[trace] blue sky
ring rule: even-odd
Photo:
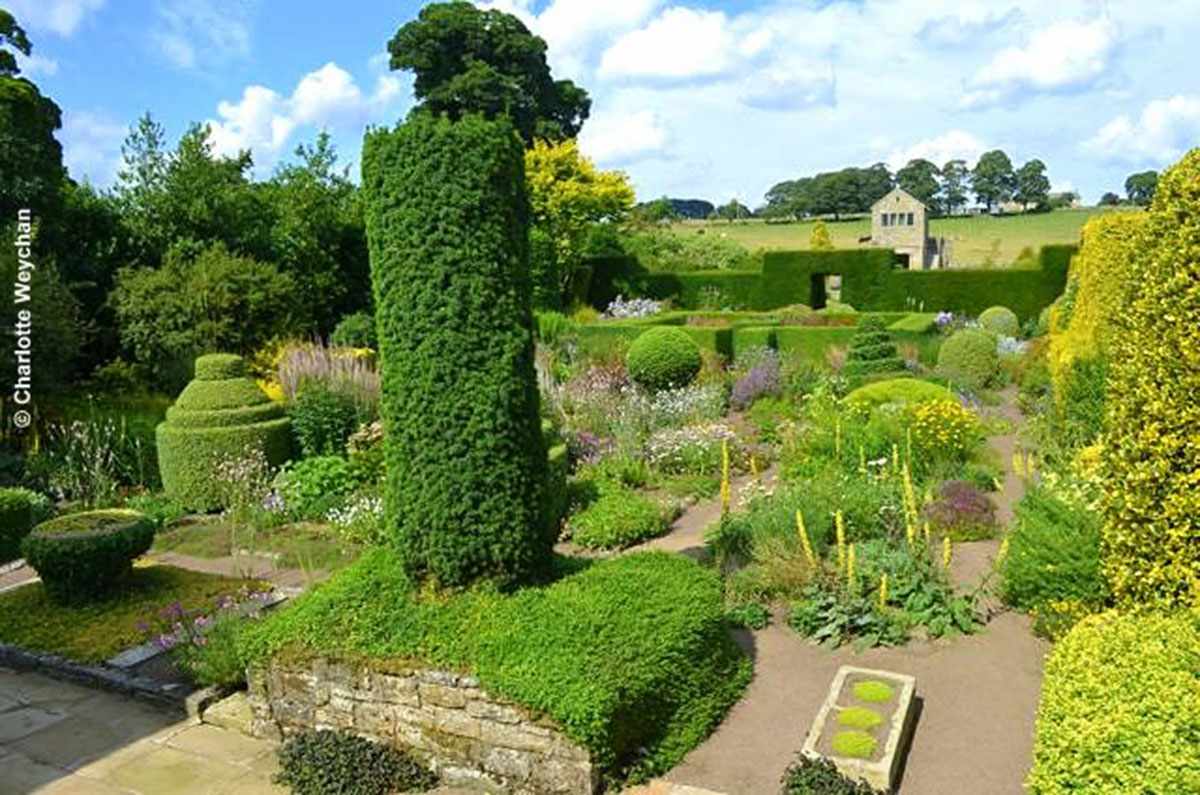
[[[973,159],[987,149],[1002,147],[1018,162],[1040,156],[1056,188],[1077,190],[1093,202],[1104,190],[1119,189],[1131,171],[1166,166],[1200,141],[1200,0],[822,0],[480,0],[479,5],[515,12],[548,41],[555,74],[577,80],[593,94],[594,110],[580,143],[603,167],[628,171],[642,199],[668,195],[759,203],[772,183],[822,170],[885,161],[897,168],[912,157]],[[281,0],[0,0],[27,27],[36,48],[24,71],[64,108],[65,124],[60,136],[72,176],[108,186],[119,166],[119,145],[130,124],[147,109],[166,126],[172,144],[190,121],[209,121],[219,150],[252,149],[260,176],[326,128],[355,170],[364,126],[393,123],[412,103],[410,79],[387,70],[385,45],[398,26],[416,14],[421,2]]]

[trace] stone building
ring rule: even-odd
[[[929,235],[929,210],[923,203],[901,188],[895,188],[873,205],[870,241],[873,246],[895,249],[899,265],[910,270],[925,270],[949,267],[949,244],[943,239],[932,239]]]

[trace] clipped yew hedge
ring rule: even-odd
[[[533,358],[534,340],[528,253],[529,211],[525,185],[523,145],[508,121],[468,117],[455,122],[419,112],[397,128],[369,131],[363,146],[363,179],[367,231],[379,339],[387,472],[387,527],[410,574],[450,587],[483,578],[515,583],[532,576],[547,565],[554,539],[544,518],[542,500],[547,464],[541,432]]]
[[[281,405],[273,402],[247,374],[242,357],[226,354],[213,354],[197,358],[195,366],[196,376],[167,411],[165,421],[156,428],[158,459],[164,490],[169,497],[188,510],[209,511],[226,507],[227,489],[219,473],[224,463],[260,454],[269,467],[278,467],[287,461],[291,453],[290,423]]]

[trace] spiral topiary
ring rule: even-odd
[[[195,367],[196,378],[185,388],[156,431],[158,458],[164,489],[168,496],[188,510],[208,511],[226,507],[226,486],[216,474],[223,462],[261,453],[269,467],[278,467],[289,458],[291,450],[290,423],[281,405],[272,402],[257,384],[247,376],[244,359],[236,355],[214,354],[198,358]]]
[[[1017,315],[1011,310],[1003,306],[993,306],[983,311],[978,318],[980,325],[985,329],[1001,336],[1016,337],[1020,334],[1020,321]]]
[[[650,328],[635,339],[629,349],[627,356],[627,367],[630,377],[643,387],[655,391],[686,386],[694,379],[702,364],[700,350],[695,341],[684,331],[675,327],[663,326]]]
[[[937,368],[940,374],[950,379],[958,385],[973,389],[982,388],[992,382],[998,373],[999,365],[996,336],[992,332],[979,329],[963,329],[952,334],[943,344],[939,352]]]
[[[102,510],[67,515],[39,524],[22,543],[22,551],[28,564],[37,571],[49,595],[54,601],[65,604],[75,604],[99,599],[106,595],[130,569],[132,561],[150,549],[154,535],[154,522],[145,515],[133,510]]]

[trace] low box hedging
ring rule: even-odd
[[[28,564],[36,570],[51,598],[60,603],[69,604],[94,600],[108,594],[130,569],[133,560],[146,552],[152,544],[155,530],[154,522],[140,512],[129,510],[102,510],[67,515],[39,524],[21,544],[21,550]]]
[[[684,308],[717,305],[722,308],[743,309],[769,309],[780,304],[772,297],[764,294],[762,273],[757,270],[741,271],[707,271],[668,273],[652,273],[642,277],[643,293],[648,297],[658,299],[671,299]]]
[[[587,566],[547,584],[506,594],[492,587],[478,587],[446,598],[420,599],[402,572],[395,551],[381,547],[249,630],[241,642],[247,663],[261,665],[277,654],[293,662],[323,657],[361,664],[416,663],[473,674],[489,692],[507,697],[554,720],[568,737],[585,748],[610,780],[645,778],[671,767],[712,731],[743,691],[750,676],[750,663],[724,630],[721,583],[716,575],[681,557],[659,552],[623,556]]]
[[[261,454],[269,466],[276,467],[285,462],[291,455],[290,422],[281,406],[272,402],[257,384],[246,375],[245,364],[241,357],[223,354],[198,357],[195,366],[197,377],[185,388],[156,431],[158,459],[165,493],[186,509],[206,511],[225,507],[224,483],[217,473],[224,462],[243,458],[251,454]]]
[[[1033,768],[1025,785],[1032,795],[1160,793],[1200,793],[1200,682],[1196,679],[1200,657],[1200,611],[1190,610],[1171,615],[1106,613],[1083,620],[1060,641],[1047,662],[1036,726]]]
[[[0,489],[0,563],[5,563],[20,557],[20,543],[29,533],[32,527],[32,508],[28,494],[22,489]]]

